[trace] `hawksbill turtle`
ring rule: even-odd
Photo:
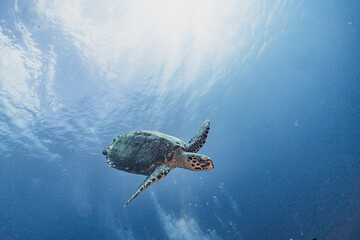
[[[207,156],[197,153],[205,143],[210,129],[210,120],[205,120],[200,129],[194,137],[187,144],[175,137],[154,131],[137,131],[128,133],[121,135],[114,139],[112,144],[105,148],[102,152],[106,157],[108,164],[113,168],[127,172],[137,174],[147,175],[147,177],[132,196],[125,204],[124,208],[143,191],[156,181],[163,178],[173,169],[177,167],[188,169],[194,171],[204,171],[213,169],[214,167],[211,159]]]

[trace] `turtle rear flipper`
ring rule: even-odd
[[[191,152],[195,153],[198,152],[205,143],[210,129],[210,122],[209,120],[205,120],[201,127],[195,136],[190,140],[185,149],[186,152]]]
[[[162,179],[163,178],[168,174],[171,169],[171,167],[167,164],[160,164],[162,165],[158,165],[154,170],[145,180],[139,187],[135,193],[132,196],[126,203],[124,206],[125,207],[143,191],[147,188],[152,184],[158,180]]]

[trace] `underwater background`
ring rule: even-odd
[[[0,240],[21,239],[237,239],[246,240],[269,239],[303,240],[308,239],[360,240],[360,1],[228,0],[171,1],[159,0],[145,1],[1,0],[0,5]],[[136,130],[156,130],[179,138],[188,143],[206,119],[211,119],[211,128],[206,145],[198,152],[210,156],[216,166],[212,171],[194,172],[184,169],[174,169],[163,179],[153,184],[124,209],[124,204],[146,177],[127,173],[110,168],[101,152],[118,135]]]

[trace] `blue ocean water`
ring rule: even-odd
[[[303,240],[308,239],[360,240],[360,1],[262,1],[258,0],[200,1],[143,1],[1,0],[0,8],[0,239],[232,239],[249,240],[266,239]],[[211,129],[206,143],[200,152],[213,158],[215,169],[204,172],[194,172],[183,169],[174,169],[163,179],[153,184],[124,209],[124,204],[146,177],[111,169],[101,152],[117,135],[136,130],[156,130],[189,142],[206,118],[211,120]]]

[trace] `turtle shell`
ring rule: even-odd
[[[175,151],[184,149],[187,145],[179,139],[165,134],[153,131],[137,131],[121,135],[114,139],[113,143],[104,149],[103,153],[106,157],[109,164],[116,169],[128,172],[147,175],[156,166],[164,163],[173,158]]]

